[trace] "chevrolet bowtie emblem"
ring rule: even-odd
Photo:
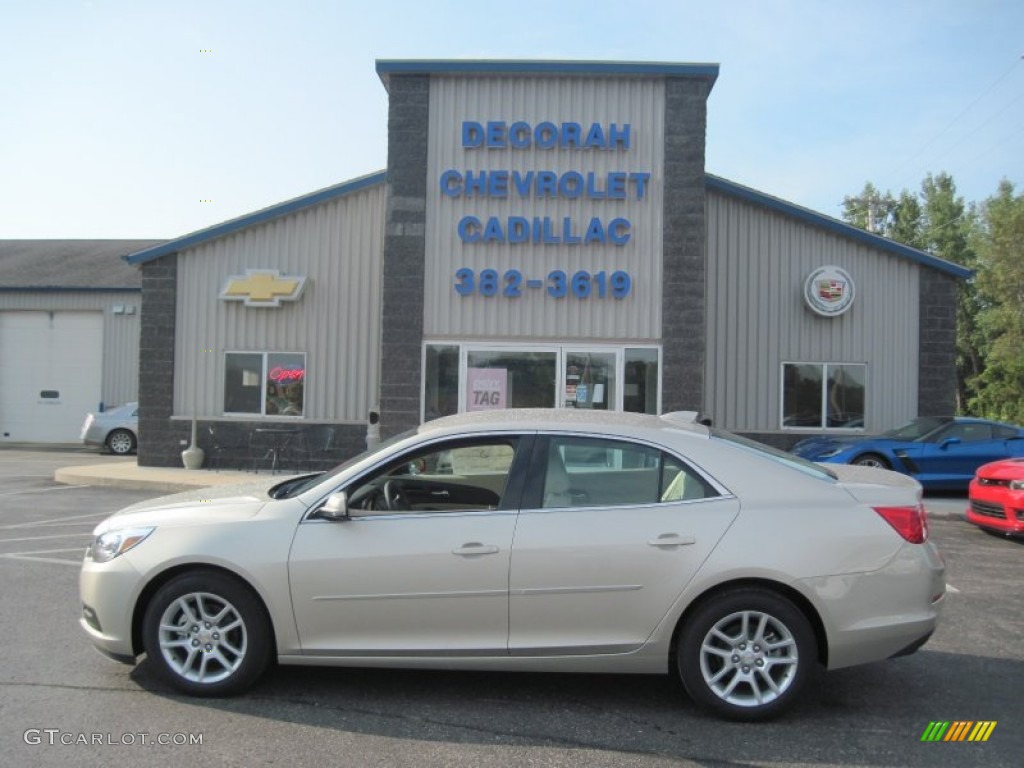
[[[251,307],[279,307],[282,301],[295,301],[300,297],[306,281],[306,277],[291,276],[283,278],[278,270],[266,269],[247,270],[245,275],[230,276],[220,294],[220,299],[244,301],[245,305]]]

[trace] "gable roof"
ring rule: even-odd
[[[823,228],[843,237],[856,240],[878,249],[888,252],[961,279],[967,279],[973,275],[973,271],[967,268],[854,226],[842,221],[711,174],[705,174],[705,188],[790,216],[810,225]]]
[[[158,258],[217,238],[226,236],[251,226],[267,222],[305,208],[317,205],[369,187],[385,183],[386,179],[386,171],[380,171],[322,189],[192,233],[176,239],[168,241],[131,253],[123,258],[130,264],[142,264]]]
[[[21,240],[0,240],[0,291],[99,291],[103,290],[132,291],[141,290],[141,272],[122,261],[122,255],[160,244],[161,240],[63,240],[25,239]]]

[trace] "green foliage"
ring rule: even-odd
[[[975,239],[978,256],[976,285],[978,298],[977,328],[983,340],[984,367],[972,381],[973,395],[970,401],[972,411],[1005,421],[1024,424],[1024,195],[1014,195],[1013,185],[1004,180],[994,196],[985,201],[981,208],[981,225]]]

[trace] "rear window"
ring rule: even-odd
[[[771,460],[820,479],[832,482],[837,479],[835,474],[823,466],[759,442],[716,428],[711,428],[710,432],[712,439],[718,439]]]

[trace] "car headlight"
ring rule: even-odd
[[[1012,490],[1024,490],[1024,480],[1011,480],[1008,487]]]
[[[139,527],[113,530],[97,535],[89,547],[87,556],[95,562],[107,562],[133,548],[143,541],[154,531],[156,527]]]
[[[843,449],[841,448],[833,448],[825,451],[819,454],[817,458],[820,459],[826,459],[834,457],[841,453]]]

